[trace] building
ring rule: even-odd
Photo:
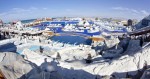
[[[133,24],[133,22],[130,18],[127,23],[128,26],[132,26]]]

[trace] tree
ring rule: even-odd
[[[100,19],[98,18],[97,16],[95,19],[96,21]]]

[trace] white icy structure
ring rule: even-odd
[[[19,30],[21,30],[23,27],[23,23],[22,25],[21,21],[17,21],[19,22],[16,22],[15,27]]]
[[[111,60],[103,59],[100,55],[98,56],[94,55],[94,50],[93,52],[91,51],[90,53],[90,49],[85,47],[85,49],[84,50],[80,50],[80,48],[76,47],[63,49],[63,50],[58,51],[62,57],[62,58],[59,62],[58,66],[59,66],[62,68],[66,68],[70,70],[72,69],[75,70],[73,73],[73,71],[71,72],[66,72],[58,68],[59,74],[61,74],[65,79],[69,79],[74,77],[77,79],[85,79],[83,78],[90,79],[94,79],[95,77],[95,75],[105,76],[106,75],[114,75],[118,78],[125,78],[127,73],[134,76],[135,74],[136,76],[137,70],[144,68],[143,67],[145,62],[147,62],[148,65],[150,65],[150,59],[149,61],[150,55],[149,56],[150,47],[148,46],[142,49],[142,47],[140,47],[140,43],[139,40],[130,40],[129,43],[128,49],[126,50],[124,54],[122,54],[123,56],[115,58]],[[48,58],[46,56],[42,56],[37,54],[31,55],[34,53],[29,51],[24,51],[25,53],[29,53],[28,56],[28,60],[34,63],[38,63],[36,64],[39,65],[43,62],[44,58]],[[92,54],[94,62],[90,64],[86,64],[84,59],[86,59],[88,53]],[[82,70],[91,74],[91,75],[86,74],[82,75],[80,75],[84,73],[82,71],[77,73],[74,73],[78,70]],[[55,58],[56,54],[52,55],[52,58]],[[51,59],[48,59],[48,61],[51,61]],[[68,75],[65,75],[66,74]]]
[[[78,25],[81,26],[85,26],[83,27],[90,26],[89,22],[87,21],[81,20],[83,21],[79,21]]]

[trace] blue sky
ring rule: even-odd
[[[150,11],[149,5],[150,1],[150,0],[0,0],[0,19],[4,20],[5,21],[9,21],[25,19],[37,18],[46,17],[62,17],[64,16],[75,17],[113,17],[137,19],[141,19],[146,16],[149,15]]]

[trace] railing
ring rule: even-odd
[[[150,42],[145,45],[141,47],[144,48],[150,45]]]

